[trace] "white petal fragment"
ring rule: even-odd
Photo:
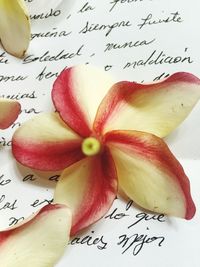
[[[30,22],[28,13],[25,5],[23,0],[0,0],[0,36],[1,42],[5,50],[9,53],[19,58],[23,57],[28,47],[30,40]]]
[[[62,255],[68,242],[69,238],[69,234],[71,226],[71,212],[66,206],[62,205],[47,205],[34,217],[28,221],[15,227],[3,232],[0,232],[0,266],[5,267],[53,267],[58,260]]]
[[[20,112],[20,105],[17,101],[5,99],[0,98],[0,129],[5,129],[9,127],[17,118]]]

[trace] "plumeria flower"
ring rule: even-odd
[[[30,22],[28,12],[24,0],[0,0],[0,40],[2,45],[7,52],[19,58],[23,57],[29,45],[30,39]]]
[[[20,163],[31,168],[46,171],[63,170],[59,181],[55,189],[54,202],[68,205],[72,211],[73,219],[71,233],[73,235],[100,219],[110,208],[118,192],[119,187],[136,203],[143,208],[150,211],[190,219],[195,215],[195,206],[191,197],[189,181],[182,167],[162,139],[176,128],[188,115],[200,97],[200,80],[191,74],[187,73],[177,73],[165,80],[157,83],[145,84],[124,81],[116,83],[107,73],[89,66],[78,66],[64,70],[56,80],[53,86],[52,97],[57,112],[41,114],[28,121],[17,130],[13,137],[13,154]]]

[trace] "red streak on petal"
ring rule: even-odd
[[[72,236],[76,234],[79,231],[86,227],[95,222],[104,216],[109,209],[113,202],[116,196],[117,192],[117,175],[115,165],[109,150],[107,147],[101,155],[96,156],[92,159],[91,170],[89,178],[88,186],[86,194],[84,195],[84,199],[77,212],[73,220],[73,225],[71,231]]]
[[[194,83],[199,84],[200,84],[200,79],[194,75],[190,73],[184,72],[180,72],[176,73],[170,76],[170,77],[160,83],[171,82],[186,82],[196,84]]]
[[[76,91],[75,92],[73,81],[74,83],[76,82],[72,79],[76,79],[76,77],[73,77],[73,68],[71,68],[63,70],[54,83],[52,93],[52,99],[56,108],[59,113],[61,117],[68,126],[81,136],[83,137],[87,137],[91,134],[91,130],[88,124],[87,120],[83,111],[78,101],[78,96],[75,95]]]
[[[131,86],[126,86],[130,84],[132,85],[134,83],[126,82],[119,82],[121,83],[116,83],[111,89],[105,97],[99,107],[96,117],[94,121],[93,128],[95,132],[97,135],[101,135],[103,131],[104,126],[114,110],[117,112],[116,107],[121,103],[123,103],[127,97],[131,95],[133,91]]]
[[[22,223],[17,224],[9,229],[8,229],[4,231],[0,231],[0,248],[9,238],[18,233],[22,230],[27,227],[31,224],[38,220],[39,218],[46,215],[46,214],[55,210],[63,208],[66,205],[57,204],[51,205],[53,204],[49,204],[45,206],[34,216],[36,217],[31,217],[31,219],[29,219],[29,218]]]
[[[46,171],[52,171],[61,170],[76,162],[85,157],[81,150],[81,140],[76,141],[72,141],[51,143],[33,142],[35,143],[28,142],[21,140],[16,140],[14,137],[12,145],[12,150],[15,157],[20,163],[28,167],[40,170]]]
[[[134,155],[138,155],[148,161],[153,161],[155,165],[163,170],[175,179],[177,183],[179,183],[182,190],[184,194],[186,201],[186,210],[185,219],[191,219],[195,215],[196,209],[193,201],[191,195],[190,187],[190,183],[188,178],[185,173],[183,168],[181,165],[171,152],[168,147],[163,140],[153,135],[135,131],[131,134],[132,131],[113,131],[105,134],[105,142],[110,143],[117,144],[118,148],[125,151],[129,154],[134,153]],[[146,135],[153,138],[145,141],[145,138],[141,138]]]
[[[5,241],[6,243],[6,241],[10,236],[11,234],[12,236],[12,231],[6,231],[4,232],[0,232],[0,248],[2,246]]]
[[[105,125],[114,112],[116,115],[119,109],[119,117],[120,115],[120,109],[125,103],[132,102],[137,95],[142,90],[148,92],[154,91],[156,90],[160,90],[161,86],[165,84],[169,86],[169,91],[170,89],[169,83],[183,82],[196,84],[200,84],[200,79],[193,75],[189,73],[184,72],[180,72],[172,75],[168,78],[162,81],[156,82],[149,84],[141,84],[134,82],[123,81],[115,84],[110,90],[101,103],[97,112],[93,127],[95,132],[99,135],[101,135],[104,129]]]

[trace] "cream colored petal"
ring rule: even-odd
[[[30,22],[28,13],[25,5],[23,0],[0,0],[0,39],[3,46],[6,51],[11,54],[17,57],[23,57],[29,45],[30,39]]]
[[[120,185],[125,193],[135,202],[142,207],[148,210],[159,213],[190,219],[195,215],[195,206],[191,197],[189,180],[180,164],[170,151],[169,149],[162,139],[150,134],[134,131],[114,131],[107,134],[105,139],[107,144],[110,148],[117,170]]]
[[[74,67],[66,69],[59,75],[54,84],[52,94],[53,101],[56,108],[63,120],[75,131],[79,134],[84,137],[88,137],[91,133],[92,128],[94,119],[99,105],[105,95],[113,84],[114,82],[113,78],[107,73],[101,69],[96,68],[89,65],[79,65]]]
[[[30,120],[26,122],[19,127],[13,135],[12,146],[13,153],[16,159],[22,164],[31,168],[42,170],[46,170],[51,171],[60,170],[65,168],[71,164],[83,158],[84,156],[81,151],[81,147],[82,139],[76,134],[62,121],[57,113],[41,113]]]
[[[23,223],[9,229],[0,232],[0,267],[53,267],[61,256],[62,256],[69,240],[69,236],[71,225],[71,212],[65,205],[47,205],[38,213]]]
[[[17,118],[20,112],[20,105],[17,101],[5,99],[0,99],[0,129],[4,129],[9,127]]]
[[[200,98],[200,80],[191,73],[177,73],[162,82],[149,84],[140,84],[129,82],[120,82],[114,85],[112,89],[107,94],[100,106],[95,120],[94,127],[97,133],[104,133],[113,130],[135,130],[152,133],[160,137],[164,137],[174,130],[190,113]]]

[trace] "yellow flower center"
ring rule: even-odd
[[[87,156],[93,156],[99,153],[101,149],[101,145],[99,141],[95,138],[93,137],[89,137],[85,139],[84,139],[82,143],[82,152]]]

